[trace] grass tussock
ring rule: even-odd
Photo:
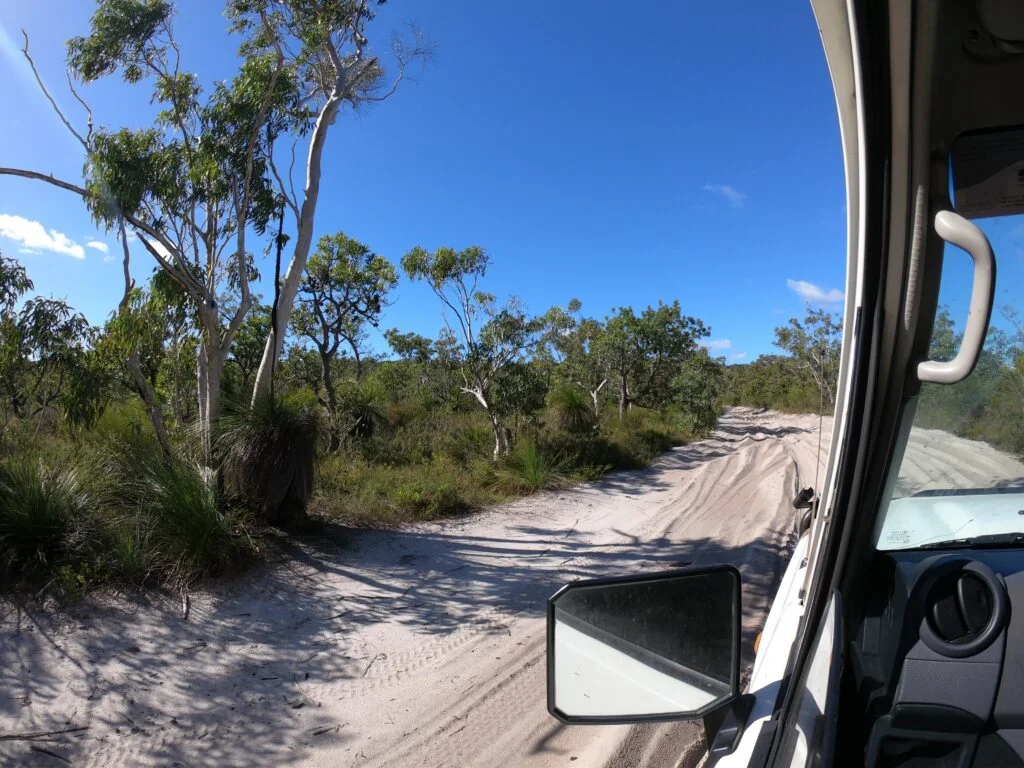
[[[74,469],[47,468],[39,460],[19,459],[0,466],[0,569],[7,579],[16,574],[32,576],[60,566],[85,548],[88,543],[88,518],[90,500]]]
[[[204,466],[200,441],[186,429],[173,436],[170,456],[160,449],[144,411],[135,405],[108,409],[89,430],[64,439],[24,430],[20,452],[0,455],[0,586],[19,585],[74,599],[103,584],[186,587],[205,577],[235,571],[257,557],[266,525],[286,525],[309,512],[357,526],[386,527],[461,515],[518,496],[598,478],[612,470],[642,468],[662,452],[693,437],[684,420],[635,408],[620,421],[612,408],[596,417],[586,394],[567,389],[552,394],[545,409],[509,423],[510,455],[493,462],[494,431],[485,413],[413,400],[387,401],[371,383],[348,392],[350,421],[331,433],[320,426],[327,423],[311,397],[265,398],[255,408],[227,406],[212,440],[214,467]],[[336,450],[325,452],[327,437],[338,441]]]
[[[251,408],[244,406],[229,406],[219,421],[215,445],[224,481],[233,494],[245,504],[260,513],[267,524],[289,527],[304,519],[314,487],[319,429],[319,420],[313,409],[298,399],[268,395],[259,399]]]

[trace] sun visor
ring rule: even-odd
[[[1024,213],[1024,129],[1014,128],[963,134],[955,140],[951,151],[954,206],[956,211],[967,218],[1006,216]]]

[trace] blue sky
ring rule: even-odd
[[[380,13],[370,38],[385,43],[389,32],[414,19],[436,45],[435,62],[388,102],[339,120],[329,137],[316,235],[342,230],[396,262],[413,245],[483,245],[494,260],[485,287],[500,297],[517,295],[537,313],[578,296],[587,315],[602,317],[613,307],[679,300],[684,310],[712,326],[715,353],[745,361],[772,350],[773,327],[802,312],[805,297],[839,310],[845,275],[845,214],[841,152],[830,80],[809,3],[645,4],[641,13],[624,14],[622,3],[603,0],[487,2],[476,0],[391,0]],[[55,118],[20,61],[20,27],[28,30],[36,62],[64,108],[84,122],[64,84],[63,40],[85,32],[93,4],[77,0],[28,3],[0,0],[0,164],[35,169],[79,181],[82,151]],[[115,238],[96,229],[78,198],[36,182],[0,177],[0,249],[23,260],[41,293],[63,296],[98,323],[115,307],[122,288]],[[217,1],[181,0],[176,25],[187,67],[214,79],[231,75],[236,41],[228,39]],[[148,124],[147,90],[110,81],[84,89],[98,123],[111,126]],[[403,281],[382,325],[434,335],[441,324],[439,304],[425,287]],[[151,264],[141,250],[135,258],[135,274],[148,274]],[[110,258],[89,243],[110,246]]]

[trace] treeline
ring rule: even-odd
[[[23,265],[6,257],[0,276],[0,410],[0,569],[5,577],[41,575],[68,588],[105,579],[185,581],[258,551],[260,526],[302,527],[310,508],[354,522],[401,521],[457,512],[498,498],[649,461],[658,452],[714,424],[723,366],[698,346],[710,330],[674,303],[586,319],[577,301],[535,316],[517,301],[501,303],[483,287],[488,260],[482,248],[411,250],[397,266],[344,234],[314,238],[321,191],[333,182],[357,194],[359,183],[324,165],[324,146],[351,110],[387,100],[432,49],[416,31],[377,52],[374,17],[381,0],[311,3],[300,0],[226,0],[223,8],[238,50],[237,69],[229,78],[188,71],[185,47],[174,33],[175,7],[166,0],[99,0],[86,33],[66,41],[69,98],[52,97],[29,52],[27,34],[22,52],[48,102],[84,153],[81,179],[59,179],[42,170],[0,167],[0,175],[56,187],[77,199],[120,248],[124,286],[120,303],[102,327],[93,327],[65,301],[35,295]],[[392,298],[399,270],[433,289],[447,322],[433,338],[389,328],[386,351],[368,344]],[[107,126],[88,104],[88,86],[103,79],[146,92],[152,125]],[[257,296],[258,265],[273,265],[271,296]],[[140,253],[157,269],[139,285],[131,261]],[[75,104],[81,118],[61,112],[60,103]]]
[[[926,384],[922,387],[914,422],[915,426],[944,430],[966,438],[980,440],[1019,456],[1024,455],[1024,327],[1016,310],[1007,305],[998,314],[998,321],[1007,327],[990,326],[983,349],[974,372],[965,380],[953,385]],[[951,360],[959,349],[963,334],[957,332],[949,311],[940,307],[930,343],[930,358],[936,360]]]
[[[841,318],[818,308],[808,307],[804,319],[791,318],[786,325],[775,329],[775,345],[788,355],[762,355],[749,364],[728,366],[723,387],[723,404],[768,408],[790,412],[812,413],[822,409],[828,414],[834,410],[841,347],[842,329]]]
[[[1001,308],[988,331],[984,347],[974,372],[962,382],[952,385],[925,384],[921,389],[914,417],[915,427],[941,430],[963,437],[982,441],[1018,456],[1024,455],[1024,326],[1018,313],[1011,305]],[[803,320],[791,319],[786,326],[776,329],[776,344],[789,355],[764,355],[749,364],[725,368],[722,390],[722,405],[744,405],[798,412],[817,412],[820,403],[827,415],[834,410],[834,387],[838,372],[841,336],[841,320],[821,310],[809,310]],[[962,339],[947,308],[940,306],[933,329],[929,353],[932,360],[950,360],[957,354]]]
[[[501,304],[483,289],[489,259],[481,248],[413,250],[401,261],[405,274],[432,287],[446,321],[435,339],[391,328],[383,334],[390,349],[377,351],[367,340],[391,302],[399,274],[394,264],[351,238],[338,234],[321,238],[300,284],[286,352],[274,369],[270,391],[253,399],[253,388],[271,311],[259,304],[239,328],[222,371],[221,409],[210,430],[202,428],[202,327],[181,287],[158,269],[143,287],[132,287],[102,327],[92,326],[65,301],[35,295],[30,276],[17,260],[0,255],[0,566],[8,578],[47,578],[72,591],[107,579],[180,583],[256,554],[263,525],[302,528],[309,510],[354,524],[385,524],[455,514],[514,495],[599,476],[611,469],[641,467],[666,449],[705,432],[716,420],[726,368],[700,345],[710,330],[675,302],[642,309],[620,308],[604,319],[586,317],[578,300],[534,316],[517,300]]]

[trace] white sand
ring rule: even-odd
[[[65,765],[58,759],[29,747],[44,748],[80,766],[258,765],[367,766],[526,766],[675,765],[682,751],[698,749],[699,724],[603,727],[564,727],[547,714],[545,700],[545,601],[565,581],[612,573],[635,573],[692,564],[735,563],[743,570],[746,612],[744,646],[748,653],[792,547],[795,515],[790,502],[799,487],[813,484],[818,418],[733,409],[711,439],[674,450],[647,471],[616,474],[599,483],[539,495],[458,520],[387,532],[352,532],[348,544],[328,541],[304,542],[287,558],[236,583],[192,594],[190,617],[183,621],[179,597],[93,598],[68,613],[0,607],[0,735],[89,726],[47,741],[0,741],[0,764]]]

